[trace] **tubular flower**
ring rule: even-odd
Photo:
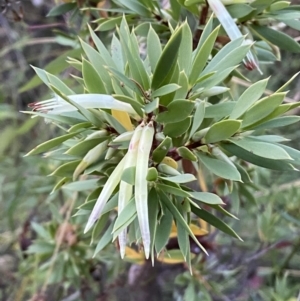
[[[130,114],[136,114],[133,108],[128,104],[115,99],[112,96],[104,94],[78,94],[76,95],[69,95],[68,98],[77,103],[83,107],[89,109],[95,108],[104,109],[112,109],[126,112]],[[51,99],[39,102],[33,103],[29,105],[35,111],[45,112],[49,114],[58,114],[66,112],[76,111],[78,109],[73,106],[60,97],[56,95],[56,97]]]
[[[223,3],[219,0],[208,0],[208,3],[210,7],[216,16],[226,32],[231,40],[234,40],[239,38],[243,36],[241,32],[235,22],[231,16],[228,12]],[[245,59],[243,61],[245,66],[248,70],[252,70],[256,69],[262,74],[261,70],[260,70],[258,62],[255,56],[252,51],[251,49],[247,54]],[[243,42],[248,44],[248,41]]]
[[[136,128],[130,141],[130,142],[127,154],[127,159],[124,166],[124,170],[131,167],[136,166],[137,162],[137,156],[139,143],[140,139],[144,126],[143,122]],[[132,186],[126,182],[121,180],[119,191],[118,206],[118,214],[122,213],[121,212],[132,197]],[[126,238],[127,232],[126,227],[119,235],[119,242],[121,257],[124,258],[126,245]]]
[[[147,177],[148,168],[150,151],[151,150],[154,134],[153,122],[151,122],[145,126],[142,132],[141,137],[138,148],[137,160],[138,164],[136,168],[135,185],[135,197],[137,213],[138,218],[143,242],[144,245],[145,257],[148,258],[150,253],[150,231],[149,227],[148,206],[148,185],[146,177]]]

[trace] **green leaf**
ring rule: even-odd
[[[231,143],[220,143],[220,146],[225,150],[241,159],[251,163],[255,165],[263,167],[274,170],[285,171],[293,171],[297,170],[293,167],[293,165],[287,162],[283,161],[275,160],[262,157],[256,155],[244,149],[243,148]]]
[[[102,232],[104,228],[107,224],[107,222],[109,218],[109,212],[105,213],[107,214],[102,214],[101,216],[96,223],[93,229],[92,233],[91,244],[95,242],[96,238],[97,240],[98,238]],[[95,202],[94,203],[95,205]]]
[[[101,114],[107,122],[113,128],[120,134],[121,134],[127,131],[125,127],[113,116],[105,111],[101,111]]]
[[[294,161],[291,163],[300,164],[300,151],[285,145],[280,144],[276,144],[285,150]]]
[[[156,231],[155,242],[154,241],[156,252],[160,253],[164,248],[168,242],[171,230],[172,225],[173,217],[170,211],[168,210],[164,210],[164,214],[157,225]]]
[[[268,96],[264,98],[259,101],[249,109],[246,112],[243,117],[242,125],[242,129],[250,126],[256,123],[274,111],[282,102],[286,94],[286,93],[282,92],[281,93],[277,93],[270,96]]]
[[[143,113],[141,104],[136,100],[133,98],[127,96],[114,94],[112,96],[116,99],[126,103],[129,103],[139,116],[143,117],[144,113]]]
[[[81,141],[70,148],[66,153],[66,154],[74,156],[83,156],[90,150],[102,142],[108,139],[109,137],[107,136],[105,137],[97,138],[93,139],[89,139],[87,140]]]
[[[182,27],[180,27],[171,37],[168,42],[165,46],[160,57],[158,61],[155,69],[153,73],[152,83],[151,87],[153,91],[154,91],[163,86],[169,83],[169,82],[172,77],[177,63],[177,59],[180,46],[182,37]]]
[[[199,41],[196,49],[193,54],[197,53],[203,45],[207,40],[213,29],[213,25],[214,17],[216,17],[212,14],[209,19],[204,28]]]
[[[158,177],[158,172],[156,168],[154,167],[152,167],[148,169],[147,178],[146,176],[147,181],[156,181]]]
[[[274,160],[287,160],[291,159],[287,152],[280,147],[272,143],[269,143],[250,138],[251,137],[243,137],[242,139],[236,138],[228,139],[229,141],[251,153],[258,156]]]
[[[155,91],[152,95],[153,98],[165,95],[176,91],[181,88],[179,85],[175,84],[168,84],[166,85],[161,87]]]
[[[112,231],[114,223],[112,221],[111,223],[105,232],[101,237],[96,247],[93,257],[94,257],[102,250],[111,242],[113,238]]]
[[[247,4],[239,3],[236,4],[227,6],[226,7],[226,8],[231,16],[235,19],[236,17],[237,19],[245,17],[255,10],[254,8]]]
[[[182,147],[178,147],[176,151],[177,151],[177,152],[182,158],[192,161],[198,161],[197,157],[194,154],[191,150],[184,146],[180,146]]]
[[[159,163],[162,161],[167,154],[172,145],[172,140],[170,137],[166,137],[157,147],[153,152],[152,154],[152,158],[154,162]]]
[[[45,70],[50,73],[54,73],[56,74],[64,70],[65,68],[69,67],[69,65],[66,61],[68,57],[80,58],[81,53],[81,49],[73,49],[68,51],[67,51],[55,59],[45,66]],[[42,82],[36,74],[35,76],[19,89],[18,92],[21,93],[27,91],[36,87],[40,85]]]
[[[122,47],[120,42],[118,38],[113,34],[113,36],[111,44],[111,56],[114,63],[118,70],[121,72],[124,70],[124,61],[122,51]]]
[[[217,38],[220,27],[219,25],[212,33],[211,33],[203,43],[201,47],[197,48],[193,62],[191,70],[189,77],[189,82],[190,86],[193,86],[196,82],[198,78],[205,66],[213,48],[215,43],[216,38]]]
[[[180,223],[189,234],[202,251],[206,254],[207,254],[207,252],[203,246],[200,243],[191,230],[186,221],[175,206],[171,201],[167,195],[162,191],[160,191],[159,194],[160,199],[165,205],[172,214],[178,223]]]
[[[231,137],[232,136],[239,130],[241,125],[241,121],[235,120],[223,120],[221,121],[216,123],[211,126],[204,137],[205,143],[215,143],[224,140]]]
[[[116,80],[120,82],[122,86],[128,88],[139,95],[139,96],[143,96],[141,90],[135,82],[131,80],[121,72],[116,69],[109,67],[108,68],[107,68],[109,71],[116,79]]]
[[[64,186],[63,185],[63,189],[74,191],[83,191],[96,189],[99,185],[98,184],[98,179],[89,179],[91,180],[77,181],[73,182],[68,184]]]
[[[182,99],[178,99],[171,102],[167,107],[168,111],[160,113],[157,117],[156,120],[157,122],[166,123],[175,123],[181,121],[185,119],[190,115],[194,108],[195,104],[196,103],[186,100]]]
[[[132,33],[130,41],[126,40],[125,38],[121,36],[120,40],[125,54],[126,54],[128,66],[133,80],[140,84],[144,91],[147,91],[150,87],[150,81],[149,76],[145,69],[144,65],[140,57],[138,50],[136,51],[135,52],[134,42],[136,38],[133,33]],[[129,47],[128,43],[130,43],[131,41],[131,47]]]
[[[68,162],[59,166],[59,167],[49,175],[53,176],[68,177],[72,177],[73,173],[77,166],[81,161],[81,159],[79,160]]]
[[[192,50],[193,44],[192,46],[193,39],[190,27],[187,22],[184,22],[183,26],[182,27],[182,38],[179,50],[178,56],[178,60],[180,71],[184,71],[187,74],[189,74],[191,66],[192,56]]]
[[[199,80],[202,80],[195,86],[194,86],[192,90],[196,92],[193,96],[193,98],[197,97],[202,94],[205,90],[208,90],[224,81],[229,75],[235,71],[238,66],[239,65],[237,65],[224,69],[222,69],[217,72],[212,72],[200,76]]]
[[[133,199],[129,201],[121,212],[118,216],[114,224],[114,226],[112,232],[114,233],[118,230],[122,230],[124,227],[124,225],[128,225],[128,221],[133,219],[136,215],[137,213],[136,209],[135,200]],[[115,234],[114,237],[116,236]]]
[[[192,212],[200,218],[221,231],[231,236],[240,239],[238,240],[242,240],[236,232],[225,223],[218,218],[213,215],[207,211],[203,209],[200,209],[192,205]]]
[[[191,123],[191,117],[187,117],[186,119],[179,122],[173,123],[169,123],[165,126],[163,131],[165,135],[167,135],[171,137],[179,137],[188,131],[189,128]]]
[[[234,165],[230,164],[227,162],[202,153],[203,152],[197,152],[196,155],[197,155],[199,159],[209,171],[213,173],[222,178],[231,180],[236,181],[241,181],[241,177],[238,171],[235,167]]]
[[[82,64],[82,72],[85,85],[89,93],[93,93],[106,94],[107,92],[104,84],[101,78],[98,74],[98,73],[95,69],[87,60],[83,59]]]
[[[157,229],[158,224],[157,219],[159,207],[159,200],[158,195],[155,189],[153,188],[149,191],[148,198],[148,209],[149,221],[149,225],[151,241],[151,247],[150,245],[151,251],[151,255],[152,263],[154,260],[154,249],[156,237]]]
[[[129,167],[125,169],[124,169],[121,179],[123,181],[131,185],[134,185],[135,183],[136,166],[131,166],[133,167]]]
[[[73,2],[74,3],[66,3],[56,6],[51,9],[47,15],[47,17],[54,17],[62,15],[72,10],[77,7],[77,4]]]
[[[158,177],[164,180],[169,181],[175,183],[186,183],[191,182],[197,180],[193,174],[189,174],[185,173],[177,176],[165,177]]]
[[[70,127],[68,131],[70,133],[77,132],[82,129],[84,128],[88,128],[92,127],[92,124],[89,122],[80,122],[82,123],[78,123]]]
[[[36,73],[45,84],[50,88],[51,88],[50,86],[51,84],[64,93],[68,95],[76,94],[73,91],[63,83],[60,79],[53,75],[49,73],[42,69],[36,67],[32,67]]]
[[[39,154],[55,147],[61,144],[65,141],[75,136],[79,135],[80,132],[77,132],[68,134],[58,137],[54,138],[43,143],[35,147],[35,148],[25,155],[26,156],[32,155]]]
[[[244,167],[243,167],[239,164],[235,162],[234,163],[234,164],[236,167],[241,176],[242,182],[245,183],[252,183],[252,181],[248,173]]]
[[[279,47],[281,49],[293,52],[294,53],[300,53],[300,45],[291,37],[281,31],[272,29],[272,28],[264,26],[250,25],[250,29],[254,34],[255,35],[264,40]]]
[[[234,108],[230,115],[230,119],[236,119],[243,115],[262,95],[264,92],[269,79],[269,78],[256,82],[247,89],[244,92],[238,99]]]
[[[234,66],[240,63],[242,60],[246,55],[249,50],[251,45],[243,45],[244,38],[242,37],[240,38],[232,41],[225,45],[213,58],[201,74],[201,75],[209,73],[213,71],[220,71]]]
[[[119,17],[112,17],[108,19],[102,18],[101,17],[100,22],[96,22],[100,25],[94,30],[97,31],[108,31],[114,29],[122,23],[123,17],[121,16],[117,16]],[[125,19],[126,17],[127,22],[132,22],[134,15],[126,15]]]
[[[138,15],[141,16],[146,17],[150,17],[151,14],[149,8],[140,3],[140,1],[134,0],[129,0],[131,1],[125,0],[118,0],[119,3],[127,8],[128,8]]]
[[[100,54],[102,58],[105,62],[106,66],[116,67],[116,65],[111,56],[108,50],[105,45],[104,45],[100,39],[95,33],[92,28],[88,25],[89,31],[94,43]],[[100,71],[99,69],[100,73],[102,70]]]
[[[157,188],[166,193],[169,193],[177,196],[184,197],[191,197],[191,195],[187,192],[179,188],[175,188],[174,186],[170,186],[165,184],[158,183],[156,184]]]
[[[150,113],[154,111],[159,108],[159,98],[157,98],[155,99],[144,106],[145,113],[149,114]]]
[[[56,191],[58,190],[67,183],[71,181],[71,179],[66,177],[62,178],[60,181],[59,180],[53,188],[51,192],[49,193],[52,194]]]
[[[152,72],[154,72],[155,69],[158,61],[160,57],[162,52],[161,45],[159,37],[151,26],[148,32],[147,41],[147,52],[149,59],[151,67]]]
[[[176,225],[177,229],[177,238],[179,246],[185,261],[186,261],[188,253],[190,250],[189,236],[188,233],[185,228],[181,223],[177,223]],[[187,220],[187,214],[188,213],[184,212],[183,207],[179,202],[176,202],[177,208],[181,215],[183,216],[184,220]]]
[[[188,78],[185,72],[183,71],[181,71],[179,75],[178,81],[177,82],[180,87],[176,92],[174,96],[174,99],[182,99],[186,98],[189,90]]]
[[[192,126],[190,131],[189,138],[190,139],[193,135],[199,128],[203,121],[205,114],[205,102],[203,101],[201,101],[196,103],[196,108],[195,112],[193,116]]]
[[[107,93],[108,94],[114,93],[113,92],[113,90],[110,76],[108,73],[107,69],[105,69],[106,63],[102,56],[101,56],[99,52],[98,52],[88,44],[81,40],[80,39],[81,46],[85,53],[89,61],[98,74],[98,75],[101,79],[104,84],[105,82],[105,86]]]
[[[221,198],[217,195],[213,193],[203,192],[189,192],[193,198],[201,202],[211,205],[220,205],[224,204],[224,203]]]

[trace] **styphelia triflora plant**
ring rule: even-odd
[[[298,107],[300,103],[284,103],[286,88],[293,78],[271,95],[263,96],[269,79],[264,79],[252,84],[236,99],[232,99],[229,89],[224,82],[237,68],[243,60],[249,69],[259,69],[257,60],[253,52],[252,43],[248,43],[228,14],[223,13],[225,9],[219,1],[210,0],[209,4],[232,40],[217,52],[213,51],[220,27],[213,25],[214,17],[209,18],[197,46],[193,51],[193,35],[186,21],[175,29],[170,25],[170,38],[164,47],[155,31],[150,25],[146,39],[146,52],[140,53],[139,39],[124,18],[112,39],[110,52],[90,28],[90,33],[97,50],[82,40],[81,44],[84,54],[81,61],[69,58],[70,64],[82,72],[82,78],[76,77],[82,88],[82,94],[77,94],[56,77],[41,69],[34,68],[38,75],[54,94],[52,99],[31,104],[33,116],[41,116],[52,122],[69,126],[65,134],[39,145],[27,155],[32,155],[46,152],[46,157],[61,160],[62,164],[52,174],[62,177],[53,190],[61,188],[76,189],[76,185],[85,186],[91,192],[76,214],[88,216],[84,233],[93,228],[92,237],[94,242],[102,232],[95,254],[111,242],[118,238],[121,256],[125,257],[126,245],[134,243],[143,248],[146,258],[155,256],[164,251],[173,225],[176,225],[178,242],[184,260],[191,263],[189,236],[194,240],[202,251],[207,253],[191,229],[200,228],[199,219],[240,240],[238,234],[218,216],[212,213],[217,212],[235,218],[232,214],[225,210],[222,198],[215,193],[194,191],[189,184],[197,180],[195,176],[205,169],[220,179],[224,185],[224,195],[239,195],[239,186],[252,184],[245,163],[283,171],[293,171],[300,162],[300,152],[281,143],[287,140],[280,136],[263,134],[261,130],[267,130],[299,122],[299,116],[286,116],[286,112]],[[188,160],[195,172],[187,173],[184,165]]]

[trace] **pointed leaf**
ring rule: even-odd
[[[196,155],[197,155],[199,159],[209,171],[225,179],[227,179],[235,181],[241,181],[241,177],[237,169],[232,165],[224,161],[202,153],[203,152],[197,152]]]
[[[211,126],[204,137],[205,141],[205,143],[215,143],[224,140],[231,137],[232,136],[239,130],[241,125],[241,121],[235,120],[223,120],[221,121],[216,123]]]
[[[244,92],[238,99],[234,108],[230,115],[230,119],[236,119],[243,115],[262,95],[265,90],[269,78],[256,82],[247,89]]]
[[[192,212],[200,218],[202,219],[211,225],[215,227],[225,233],[240,240],[242,240],[236,232],[225,223],[207,211],[203,209],[200,209],[192,205]]]
[[[182,37],[182,27],[180,27],[171,37],[168,42],[164,48],[155,68],[153,75],[152,82],[151,86],[154,91],[164,85],[168,84],[173,75],[174,70],[177,63],[177,59]]]

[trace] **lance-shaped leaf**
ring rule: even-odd
[[[265,158],[276,160],[292,160],[292,159],[289,155],[284,149],[279,146],[272,143],[265,142],[263,141],[259,141],[258,139],[254,139],[250,137],[245,137],[241,139],[237,138],[227,139],[231,142],[248,151],[249,152],[253,153],[255,155]]]
[[[78,165],[75,170],[73,174],[73,181],[75,181],[80,174],[89,166],[96,162],[100,157],[107,149],[107,147],[108,141],[106,140],[90,150],[84,157],[80,163]]]
[[[25,155],[26,156],[38,154],[44,152],[61,144],[65,141],[79,134],[81,132],[77,132],[68,134],[58,137],[54,138],[43,143],[35,147],[35,148]]]
[[[147,51],[151,67],[152,71],[154,72],[155,69],[158,61],[160,57],[162,52],[161,45],[159,37],[151,26],[148,32],[147,41]]]
[[[243,115],[262,95],[265,90],[266,86],[268,82],[269,78],[256,82],[247,89],[244,92],[238,99],[234,108],[230,115],[231,120],[232,119],[236,119]]]
[[[135,167],[137,163],[137,156],[139,143],[144,125],[143,123],[136,128],[130,141],[130,142],[127,154],[127,159],[124,166],[124,170],[129,169],[127,168]],[[122,211],[131,198],[132,196],[132,186],[126,182],[121,180],[119,191],[118,208],[118,215],[120,215]],[[120,251],[121,256],[123,259],[125,254],[126,240],[126,236],[127,232],[126,227],[119,235],[118,241],[119,239]]]
[[[108,200],[113,192],[115,188],[119,183],[120,182],[124,166],[127,159],[126,154],[122,159],[109,177],[104,186],[99,196],[86,225],[84,232],[85,233],[89,230],[100,216],[105,205]]]
[[[203,152],[197,152],[196,154],[201,162],[202,162],[207,169],[218,176],[222,177],[223,178],[235,181],[241,181],[241,177],[237,169],[233,166],[227,162],[213,157],[202,153]]]
[[[260,100],[255,104],[247,110],[243,117],[242,128],[245,128],[251,126],[251,125],[256,123],[274,111],[282,102],[286,94],[287,93],[281,92],[280,92],[264,98]]]
[[[204,138],[205,143],[215,143],[226,139],[229,138],[235,134],[239,129],[241,125],[241,121],[235,120],[223,120],[221,121],[216,123],[211,126],[205,135]]]
[[[286,34],[279,30],[275,30],[269,27],[263,26],[251,25],[250,28],[253,33],[260,38],[270,43],[275,45],[284,50],[290,51],[294,53],[300,53],[300,45],[292,38]]]
[[[293,167],[293,165],[285,161],[269,159],[254,154],[237,145],[230,143],[220,143],[220,146],[227,151],[232,154],[242,159],[255,165],[263,167],[274,170],[285,171],[293,171],[297,170]]]
[[[213,215],[209,212],[203,209],[200,209],[192,205],[192,212],[196,215],[210,224],[223,232],[241,240],[242,240],[236,232],[225,223],[221,220]]]
[[[177,62],[177,59],[182,37],[182,27],[181,27],[175,31],[175,32],[171,37],[168,42],[165,46],[159,59],[157,63],[154,71],[153,76],[151,87],[154,91],[163,86],[170,83],[170,79],[172,78]]]
[[[148,258],[150,253],[150,246],[151,242],[149,225],[148,208],[148,185],[146,177],[147,177],[148,168],[150,151],[152,147],[154,132],[153,123],[151,122],[145,126],[142,132],[138,148],[137,162],[138,162],[136,169],[135,190],[135,196],[137,212],[145,253],[145,257]]]
[[[159,122],[166,123],[173,123],[181,121],[186,119],[191,113],[194,107],[194,102],[182,99],[178,99],[171,102],[168,106],[168,111],[158,114],[157,118],[155,119]]]
[[[216,39],[219,31],[219,27],[217,27],[207,38],[203,43],[201,47],[197,48],[193,62],[191,70],[189,77],[189,83],[191,86],[195,84],[199,76],[204,68],[213,48]]]

